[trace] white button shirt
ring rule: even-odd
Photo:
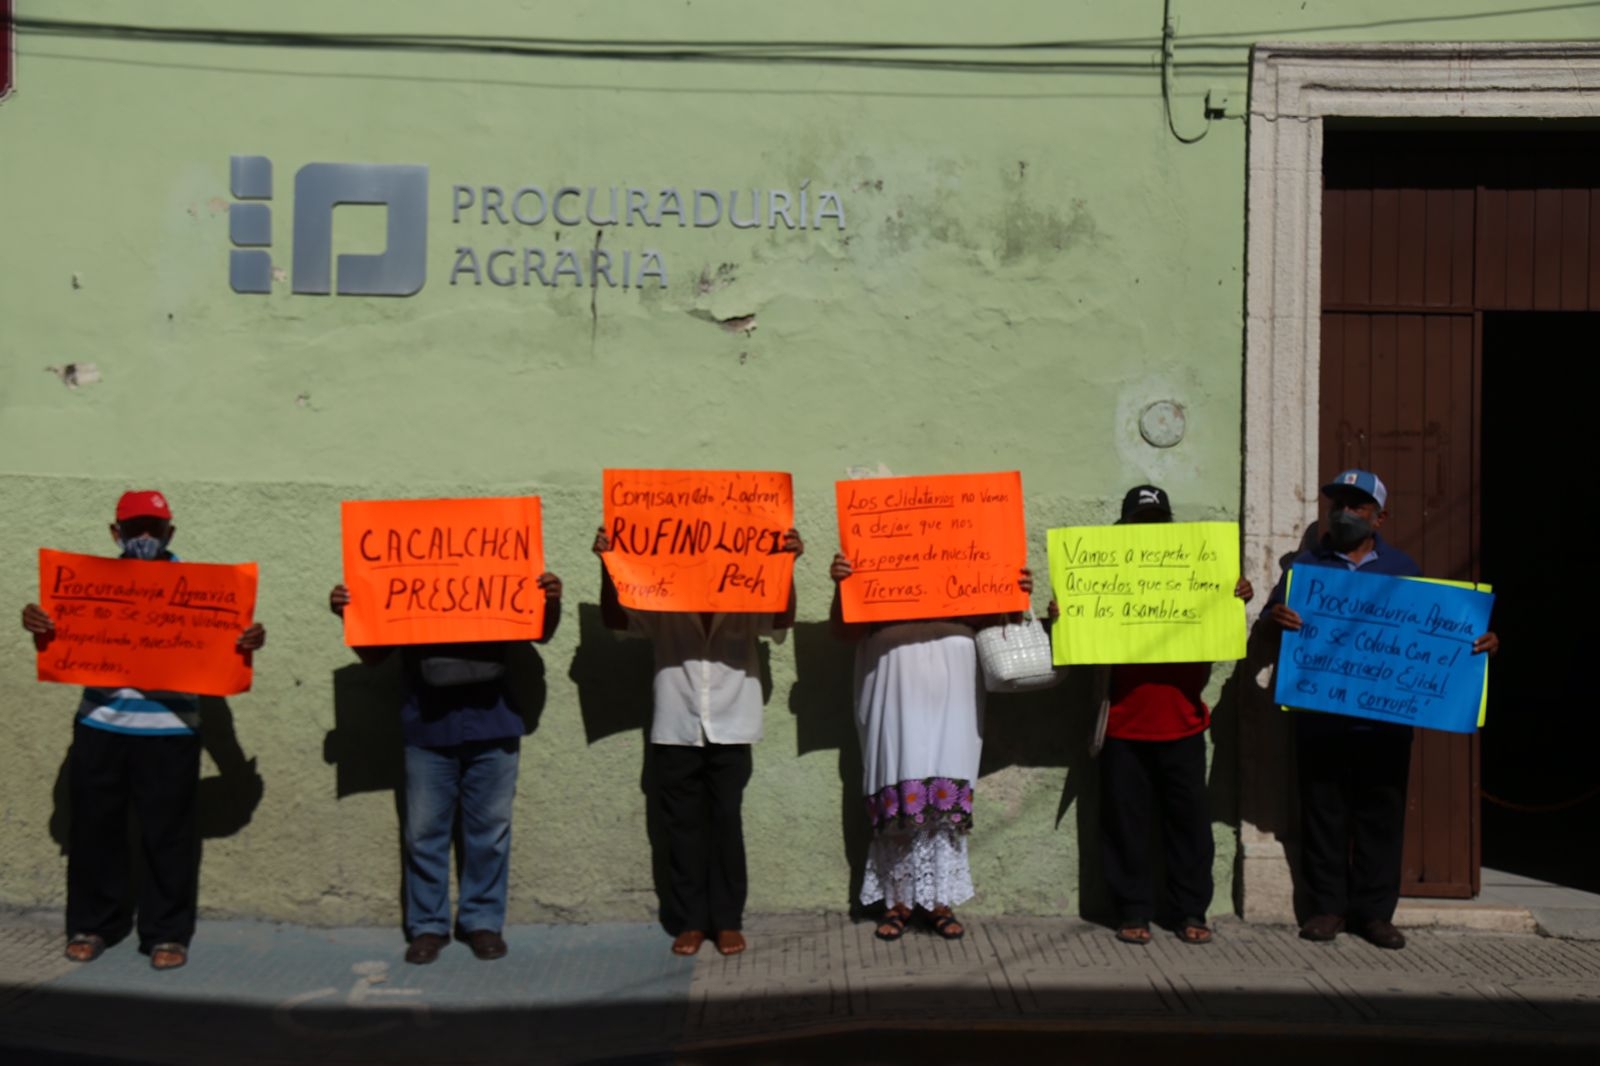
[[[757,639],[765,636],[781,643],[787,630],[773,628],[773,614],[713,614],[708,632],[698,613],[628,611],[631,634],[652,639],[654,652],[652,744],[701,747],[707,744],[751,744],[762,739],[763,709]]]

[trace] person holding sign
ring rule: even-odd
[[[695,610],[653,611],[623,607],[606,562],[613,545],[605,527],[598,528],[592,549],[601,559],[601,611],[606,627],[651,640],[654,654],[653,713],[650,737],[657,792],[668,839],[669,890],[666,908],[674,955],[694,956],[710,934],[719,953],[732,956],[747,949],[741,929],[748,882],[741,811],[743,792],[752,774],[752,745],[762,738],[764,712],[757,645],[762,636],[780,642],[795,620],[796,600],[791,576],[785,609],[779,613],[731,613]],[[797,531],[791,527],[772,537],[776,552],[799,557],[805,548]]]
[[[899,940],[913,916],[921,912],[942,938],[959,940],[966,931],[952,909],[973,896],[967,837],[972,824],[974,788],[980,762],[985,689],[973,634],[982,627],[1020,619],[1022,615],[985,615],[883,622],[848,622],[840,587],[855,571],[848,555],[835,554],[829,572],[836,585],[830,616],[835,637],[857,643],[855,671],[855,715],[863,758],[865,802],[873,830],[860,898],[863,905],[884,901],[886,911],[874,934],[885,941]],[[1016,579],[1016,591],[1024,597],[1032,592],[1032,572],[1022,567]]]
[[[509,950],[502,933],[507,907],[512,814],[524,722],[508,683],[509,653],[520,641],[355,647],[356,654],[368,665],[377,665],[398,651],[405,698],[399,713],[405,748],[404,885],[408,964],[431,964],[449,943],[452,928],[449,892],[451,844],[458,818],[461,826],[456,934],[482,961],[502,958]],[[542,594],[543,615],[537,643],[547,643],[559,626],[562,583],[554,573],[543,572],[535,583]],[[330,590],[329,608],[342,619],[351,602],[350,591],[343,583]]]
[[[1302,819],[1301,866],[1313,913],[1300,929],[1302,939],[1329,942],[1348,926],[1379,947],[1401,950],[1407,941],[1391,922],[1398,902],[1404,840],[1404,822],[1413,726],[1335,714],[1304,712],[1294,716]],[[1289,575],[1296,567],[1325,567],[1401,577],[1421,577],[1421,569],[1412,558],[1382,538],[1379,532],[1388,517],[1386,485],[1373,472],[1350,468],[1320,489],[1329,504],[1321,540],[1292,559],[1268,600],[1267,618],[1284,630],[1300,630],[1302,617],[1286,605]],[[1484,632],[1472,643],[1473,654],[1494,654],[1500,644],[1494,632]]]
[[[1155,909],[1149,846],[1152,797],[1159,812],[1161,844],[1166,874],[1166,903],[1179,918],[1177,933],[1185,944],[1204,945],[1214,938],[1205,918],[1212,899],[1214,846],[1206,787],[1206,734],[1211,714],[1202,697],[1213,666],[1208,662],[1171,663],[1124,663],[1110,667],[1108,708],[1100,756],[1102,856],[1109,888],[1119,913],[1118,940],[1136,945],[1149,944]],[[1142,485],[1129,490],[1122,502],[1119,524],[1171,523],[1173,518],[1168,494],[1158,486]],[[1240,576],[1234,588],[1234,596],[1246,602],[1254,596],[1251,583]],[[1059,624],[1060,608],[1053,598],[1048,612],[1053,624]]]
[[[196,804],[202,751],[198,697],[189,693],[86,686],[78,708],[68,760],[71,819],[69,832],[66,921],[69,938],[64,954],[74,962],[91,962],[124,936],[135,922],[122,908],[130,890],[127,818],[130,807],[138,816],[142,868],[135,920],[141,948],[155,970],[171,970],[185,965],[196,922],[199,844]],[[160,491],[129,491],[119,498],[110,532],[123,560],[177,561],[168,548],[175,531],[169,503]],[[56,620],[38,604],[30,603],[22,610],[22,624],[42,652],[56,639]],[[233,646],[246,660],[265,643],[265,627],[255,622],[239,631]]]

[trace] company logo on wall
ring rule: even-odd
[[[452,185],[451,223],[500,241],[510,232],[555,233],[555,246],[457,245],[449,275],[449,286],[554,287],[667,288],[666,257],[657,249],[601,247],[606,230],[656,231],[664,227],[813,231],[846,229],[843,199],[833,190],[809,191],[809,178],[796,189],[692,189],[685,195],[675,188],[560,186],[547,193],[543,186]],[[300,295],[411,296],[426,282],[428,166],[309,162],[295,174],[291,290]],[[237,293],[268,294],[273,285],[273,165],[266,156],[239,155],[231,157],[230,284]],[[342,204],[380,205],[386,207],[386,249],[380,254],[343,254],[333,261],[333,209]],[[594,226],[595,244],[581,249],[576,238],[560,244],[562,233]]]
[[[333,209],[340,204],[382,205],[387,208],[387,244],[382,254],[340,254],[337,265],[337,294],[344,295],[410,296],[421,290],[426,278],[428,168],[424,165],[388,165],[341,163],[309,163],[295,175],[291,288],[294,293],[328,295],[333,289]],[[232,156],[229,186],[236,201],[230,208],[230,284],[236,293],[269,294],[273,280],[271,254],[264,250],[272,246],[273,173],[271,160],[264,156]]]

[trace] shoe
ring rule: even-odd
[[[740,931],[736,930],[723,930],[716,933],[714,942],[718,952],[724,956],[730,956],[742,953],[746,950],[747,944]]]
[[[1406,944],[1406,938],[1391,922],[1379,919],[1372,919],[1361,926],[1360,932],[1364,939],[1381,948],[1393,950],[1403,949]]]
[[[508,953],[508,946],[498,931],[490,930],[476,930],[460,936],[465,941],[476,958],[487,961],[502,958]]]
[[[1301,927],[1299,933],[1300,938],[1310,941],[1324,942],[1333,941],[1345,927],[1345,921],[1341,916],[1330,914],[1320,914],[1308,919]]]
[[[1189,945],[1203,945],[1211,943],[1213,939],[1213,933],[1203,918],[1190,917],[1184,919],[1177,931],[1179,937],[1182,942]]]
[[[187,945],[175,942],[163,942],[151,945],[149,950],[150,966],[159,971],[174,970],[187,964]]]
[[[86,963],[94,961],[102,955],[107,946],[103,937],[90,933],[79,933],[73,935],[69,940],[64,953],[66,958],[77,963]]]
[[[440,934],[424,933],[414,936],[405,953],[405,961],[410,964],[425,965],[434,962],[449,942],[447,937]]]
[[[671,949],[673,954],[681,956],[692,956],[697,954],[706,938],[705,932],[699,930],[687,930],[677,935],[674,940]]]

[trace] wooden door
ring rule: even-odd
[[[1323,313],[1323,417],[1321,455],[1325,476],[1350,466],[1376,470],[1389,487],[1387,538],[1415,557],[1427,575],[1474,580],[1477,494],[1476,414],[1479,372],[1473,314]],[[1478,819],[1479,752],[1477,738],[1418,729],[1413,751],[1401,888],[1408,895],[1467,897],[1477,894],[1480,842]]]

